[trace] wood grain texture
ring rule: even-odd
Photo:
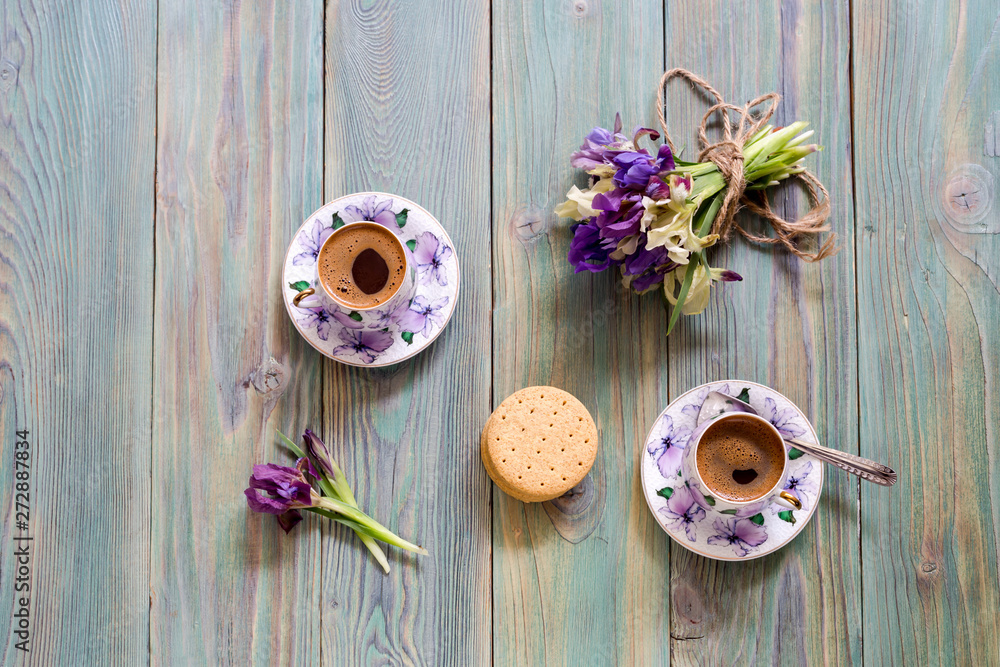
[[[725,286],[702,316],[684,319],[670,342],[670,393],[672,398],[703,382],[730,377],[760,382],[784,392],[806,412],[825,445],[857,452],[857,394],[854,268],[848,58],[850,42],[848,2],[808,3],[791,1],[762,3],[700,2],[667,3],[667,67],[684,66],[702,75],[730,100],[740,104],[767,91],[777,91],[783,98],[774,120],[778,126],[798,119],[809,120],[825,150],[808,158],[809,167],[830,188],[833,212],[830,221],[840,236],[841,253],[818,264],[806,264],[785,253],[752,247],[740,240],[711,256],[712,263],[738,271],[745,281]],[[858,664],[861,659],[861,617],[857,479],[827,468],[821,505],[801,536],[777,553],[748,563],[716,563],[671,545],[672,656],[679,664]],[[672,133],[681,133],[690,155],[697,155],[693,126],[708,105],[681,82],[669,87],[666,109]],[[772,199],[787,218],[803,213],[804,198],[787,188]]]
[[[523,504],[493,488],[494,598],[494,664],[658,664],[669,659],[667,539],[648,511],[639,486],[638,457],[647,430],[666,402],[666,323],[659,300],[626,294],[615,275],[575,275],[566,260],[571,234],[568,223],[551,213],[573,183],[584,184],[580,174],[569,165],[569,154],[596,123],[610,128],[619,110],[628,128],[654,119],[656,81],[661,71],[663,40],[662,5],[658,2],[603,3],[592,0],[569,2],[510,2],[493,4],[494,116],[494,405],[516,390],[531,385],[553,385],[573,393],[589,408],[600,430],[600,449],[593,470],[571,497],[544,504]]]
[[[275,443],[274,426],[292,435],[321,419],[321,364],[291,324],[281,300],[281,269],[288,243],[300,223],[322,203],[322,2],[206,2],[191,1],[161,3],[159,22],[156,236],[156,304],[153,406],[151,629],[151,662],[169,664],[306,664],[319,662],[319,521],[307,519],[287,538],[272,517],[250,514],[243,493],[253,463],[293,460]]]
[[[152,329],[152,219],[155,87],[155,1],[64,3],[21,1],[0,2],[0,441],[0,485],[5,512],[0,567],[0,613],[5,624],[2,663],[94,664],[113,654],[130,663],[146,662],[148,654],[148,592],[150,396],[149,341]],[[14,649],[15,580],[14,535],[22,533],[15,526],[14,433],[29,428],[33,453],[31,495],[31,654]]]
[[[1000,168],[983,133],[1000,104],[1000,16],[995,2],[855,2],[855,108],[858,166],[857,181],[860,360],[861,454],[893,462],[901,479],[889,496],[865,487],[862,492],[862,540],[865,622],[865,661],[871,664],[996,664],[1000,651],[1000,553],[1000,442],[997,379],[1000,375],[1000,294],[1000,237],[973,223],[976,212],[984,215],[983,224],[997,229],[996,179]]]
[[[325,435],[353,483],[360,505],[401,535],[427,547],[431,556],[418,558],[397,549],[387,550],[392,571],[387,577],[354,537],[335,525],[323,529],[322,654],[324,664],[389,664],[474,665],[490,661],[490,513],[488,480],[477,455],[479,429],[489,415],[490,381],[490,134],[489,6],[487,0],[410,2],[344,2],[328,3],[326,29],[326,200],[363,189],[394,192],[418,202],[439,219],[452,238],[462,271],[461,291],[452,321],[436,342],[415,358],[385,369],[353,369],[328,360],[325,364]]]

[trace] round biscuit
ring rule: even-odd
[[[481,454],[487,471],[502,491],[526,502],[538,502],[558,497],[577,485],[588,473],[596,457],[598,440],[596,426],[585,406],[571,394],[555,387],[527,387],[507,397],[490,417],[481,435]]]

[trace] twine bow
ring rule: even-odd
[[[664,140],[676,155],[675,146],[667,128],[664,112],[664,92],[666,84],[674,78],[683,78],[710,94],[717,101],[705,113],[698,128],[698,137],[701,148],[697,162],[712,161],[728,184],[723,202],[712,227],[712,233],[718,234],[723,242],[728,241],[734,229],[749,241],[762,244],[780,244],[801,259],[812,263],[836,253],[838,249],[834,245],[835,235],[831,235],[814,254],[799,249],[797,242],[800,238],[830,231],[830,226],[825,223],[830,214],[829,193],[820,181],[807,170],[796,175],[802,180],[811,204],[811,209],[795,221],[784,220],[772,210],[766,196],[762,192],[759,202],[750,199],[746,192],[743,148],[745,143],[764,127],[773,114],[781,96],[774,92],[761,95],[741,107],[726,102],[718,91],[703,79],[683,68],[674,68],[664,73],[660,80],[657,93],[657,113]],[[736,221],[736,215],[742,206],[768,222],[775,233],[775,237],[756,234],[746,229]],[[707,135],[707,125],[711,117],[718,112],[722,118],[723,139],[714,143],[710,142]],[[768,106],[755,119],[751,109],[768,102]],[[738,113],[738,120],[734,125],[730,120],[729,111]]]

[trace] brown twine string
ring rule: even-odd
[[[698,128],[698,137],[701,148],[697,162],[711,161],[716,165],[728,185],[720,210],[713,223],[712,232],[718,234],[723,242],[728,241],[734,229],[749,241],[762,244],[780,244],[805,261],[818,261],[839,251],[834,244],[836,236],[831,234],[815,254],[799,249],[797,242],[801,238],[830,231],[830,226],[825,223],[830,214],[829,192],[814,175],[806,170],[798,174],[809,197],[811,208],[797,220],[788,221],[775,214],[763,192],[759,202],[750,199],[746,192],[743,149],[745,142],[763,128],[773,114],[781,96],[773,92],[759,96],[742,107],[725,102],[721,94],[705,80],[684,68],[674,68],[664,73],[660,80],[657,93],[657,113],[664,140],[675,154],[676,149],[668,130],[664,113],[664,92],[666,84],[674,78],[684,78],[694,86],[700,87],[716,100],[706,111]],[[737,223],[736,215],[743,206],[769,223],[776,237],[754,234]],[[712,144],[707,137],[707,123],[716,112],[722,117],[723,139]],[[767,102],[768,106],[755,118],[750,110]],[[737,122],[731,123],[730,110],[739,116]]]

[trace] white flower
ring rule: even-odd
[[[714,244],[718,239],[718,235],[710,234],[700,238],[693,228],[693,218],[698,206],[688,201],[692,179],[674,174],[669,177],[670,198],[657,201],[644,197],[642,205],[647,209],[641,221],[643,231],[647,232],[647,249],[662,247],[667,249],[669,258],[677,264],[687,265],[690,253],[699,251]]]
[[[571,218],[578,221],[598,215],[599,211],[592,208],[593,199],[598,194],[610,191],[614,184],[612,178],[598,180],[591,189],[581,190],[575,185],[568,191],[566,201],[555,207],[554,212],[561,217]]]
[[[719,268],[713,268],[707,271],[703,265],[697,265],[694,269],[694,276],[681,310],[684,315],[692,315],[699,314],[704,311],[708,304],[711,288],[716,281],[724,280],[739,280],[738,274]],[[688,270],[688,266],[682,266],[666,274],[664,282],[665,296],[672,305],[676,305],[677,299],[675,292],[683,282]]]

